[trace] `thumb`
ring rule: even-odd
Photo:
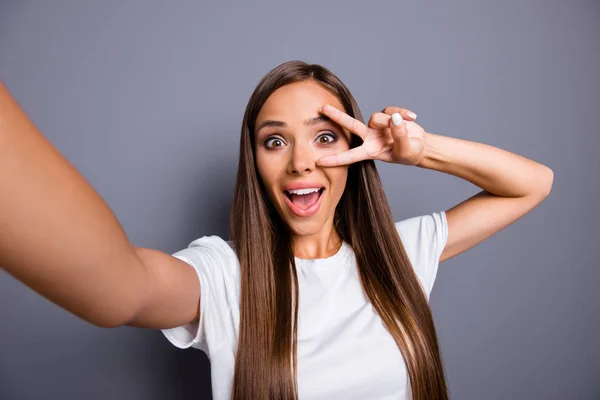
[[[396,157],[406,157],[412,155],[412,151],[410,143],[408,139],[408,133],[406,125],[401,116],[400,113],[393,113],[390,119],[389,123],[389,127],[391,131],[392,136],[394,140],[394,145],[393,152]]]

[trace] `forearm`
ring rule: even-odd
[[[495,195],[509,197],[521,197],[530,195],[547,194],[551,188],[553,177],[552,170],[544,165],[511,152],[485,144],[429,133],[425,133],[425,142],[424,157],[418,165],[420,167],[447,173],[464,179]]]
[[[13,276],[45,297],[87,321],[106,327],[126,318],[143,290],[143,266],[113,213],[101,198],[85,180],[33,125],[4,86],[0,84],[0,266]]]

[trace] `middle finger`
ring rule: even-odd
[[[391,116],[387,114],[381,112],[377,112],[372,115],[369,121],[368,126],[371,128],[375,129],[379,129],[388,128],[389,126],[389,121],[391,118]]]

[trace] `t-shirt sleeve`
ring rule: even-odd
[[[185,349],[191,347],[199,349],[209,353],[209,347],[222,337],[226,337],[227,330],[231,330],[231,310],[236,308],[231,306],[231,302],[236,302],[240,292],[236,290],[237,276],[235,269],[237,259],[234,252],[224,240],[217,236],[207,236],[194,241],[186,248],[171,255],[185,262],[195,269],[200,286],[199,321],[185,324],[178,327],[161,330],[167,339],[178,348]]]
[[[440,257],[445,247],[448,237],[448,226],[445,212],[441,211],[426,215],[406,219],[395,223],[397,229],[411,263],[425,291],[428,300],[437,274]]]

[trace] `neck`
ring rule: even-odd
[[[334,228],[332,223],[325,227],[315,234],[309,235],[293,235],[292,239],[294,256],[303,259],[310,259],[327,258],[336,254],[342,243],[342,239]]]

